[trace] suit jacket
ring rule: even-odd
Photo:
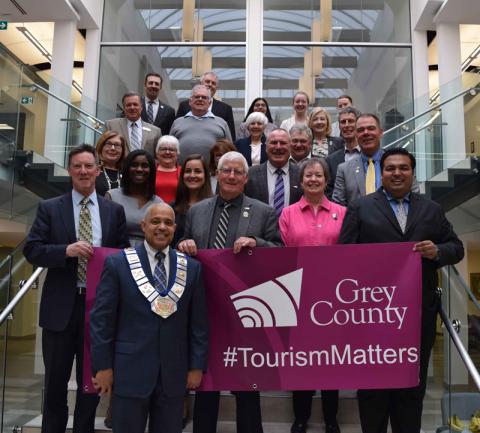
[[[366,174],[360,152],[348,161],[343,163],[338,166],[332,198],[336,202],[344,206],[348,206],[356,200],[366,194],[366,184],[365,186]],[[412,192],[419,193],[419,185],[415,179],[412,188]]]
[[[436,298],[435,291],[438,285],[437,269],[445,265],[458,263],[463,257],[464,252],[462,243],[454,232],[443,211],[437,203],[426,199],[413,192],[410,195],[410,203],[405,234],[401,230],[396,217],[383,191],[379,190],[359,199],[349,206],[340,233],[339,243],[370,243],[401,242],[430,240],[435,243],[439,250],[438,260],[422,259],[423,289],[423,306],[427,309],[436,309]]]
[[[268,182],[267,177],[267,162],[260,165],[251,167],[248,173],[248,181],[244,193],[251,197],[261,201],[264,203],[269,204]],[[289,161],[290,198],[289,201],[289,205],[293,204],[300,200],[303,194],[303,191],[300,185],[300,178],[299,180],[300,168],[295,164]]]
[[[71,192],[61,196],[40,202],[38,207],[37,214],[27,239],[23,252],[28,261],[34,265],[49,268],[43,288],[40,307],[39,323],[41,327],[54,331],[63,331],[66,327],[71,316],[77,294],[77,258],[67,258],[66,253],[66,246],[77,241]],[[125,248],[128,244],[125,214],[122,206],[105,199],[97,195],[102,229],[102,247]]]
[[[248,137],[237,140],[234,143],[237,148],[237,151],[241,153],[246,159],[249,166],[252,166],[251,151],[251,138],[249,135]],[[265,135],[262,135],[261,139],[262,145],[261,143],[260,156],[260,165],[267,161],[266,146],[266,139]]]
[[[106,258],[101,280],[97,288],[96,299],[90,318],[92,368],[94,372],[113,367],[114,377],[114,393],[123,397],[144,398],[152,394],[159,379],[166,396],[184,396],[186,387],[187,371],[191,369],[206,369],[208,348],[208,328],[206,304],[200,263],[189,257],[187,263],[187,278],[184,292],[177,304],[177,311],[165,319],[152,312],[150,303],[139,290],[133,278],[123,251]],[[151,284],[154,284],[147,253],[143,242],[136,250],[145,273]],[[170,267],[168,286],[172,287],[175,280],[176,260],[175,250],[169,249]]]
[[[334,191],[335,181],[336,177],[338,168],[339,165],[345,162],[345,148],[336,151],[328,155],[326,159],[329,169],[330,178],[327,184],[326,188],[325,193],[329,199],[332,199],[333,189]]]
[[[236,138],[235,133],[235,126],[233,114],[232,107],[224,102],[218,100],[213,97],[212,109],[212,113],[217,116],[223,118],[226,122],[229,128],[233,142]],[[177,118],[185,116],[190,110],[189,101],[184,99],[179,105],[176,116]]]
[[[274,209],[257,200],[244,195],[242,205],[243,210],[236,231],[235,240],[242,236],[255,238],[258,247],[273,247],[282,245],[281,237],[279,231],[277,218]],[[191,207],[187,213],[183,239],[193,239],[198,249],[204,249],[208,247],[217,197],[217,195],[197,203]]]
[[[156,116],[154,120],[153,125],[157,127],[161,130],[161,135],[169,135],[171,126],[175,118],[175,113],[174,109],[170,106],[159,101],[159,107]],[[147,123],[149,119],[148,120],[147,108],[145,103],[145,99],[146,98],[142,97],[142,108],[141,117],[143,122]]]
[[[142,145],[141,147],[151,154],[155,159],[155,148],[158,141],[162,134],[159,128],[155,126],[145,122],[142,119]],[[114,131],[122,135],[125,139],[128,147],[131,152],[132,149],[130,143],[130,139],[128,131],[128,120],[125,118],[114,118],[116,119],[106,120],[105,125],[106,129]]]

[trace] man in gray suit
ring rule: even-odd
[[[219,194],[194,205],[187,212],[184,237],[177,247],[179,251],[196,256],[197,249],[212,248],[233,248],[233,254],[239,253],[243,248],[272,247],[282,245],[274,209],[261,202],[242,194],[247,181],[248,165],[243,155],[238,152],[228,152],[221,157],[218,164],[217,174]],[[251,391],[235,392],[237,407],[237,433],[262,433],[260,402],[259,393]],[[196,392],[193,422],[193,433],[216,433],[219,403],[219,392]]]
[[[162,134],[159,128],[149,123],[145,122],[141,119],[142,105],[141,95],[135,92],[129,92],[123,96],[122,101],[125,118],[118,118],[107,120],[105,125],[106,129],[114,131],[122,135],[126,140],[129,151],[137,149],[144,149],[155,158],[155,148],[158,141]]]
[[[380,141],[383,134],[383,130],[380,126],[380,121],[376,115],[370,113],[361,114],[357,119],[356,124],[356,139],[361,149],[360,153],[353,156],[346,162],[339,165],[337,172],[332,199],[336,202],[342,205],[347,206],[360,197],[374,192],[380,187],[381,183],[380,161],[383,151],[380,147]]]
[[[249,196],[268,204],[276,210],[277,216],[279,216],[283,208],[298,201],[302,197],[302,192],[299,179],[299,169],[297,165],[290,161],[290,152],[291,140],[289,134],[285,129],[277,128],[272,131],[269,135],[266,144],[267,161],[260,165],[251,167],[248,174],[248,183],[244,192]]]

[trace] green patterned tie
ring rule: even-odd
[[[90,211],[88,207],[90,200],[88,197],[84,197],[80,203],[81,207],[80,211],[79,220],[78,239],[92,244],[92,227],[91,216]],[[77,275],[78,281],[86,283],[87,259],[83,258],[79,258],[78,261]]]

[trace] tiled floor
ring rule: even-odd
[[[14,341],[9,341],[6,374],[4,403],[5,407],[3,422],[4,432],[10,432],[15,425],[24,426],[27,422],[32,427],[40,425],[41,399],[43,376],[33,374],[35,351],[35,339],[23,339]],[[445,390],[443,383],[443,342],[441,336],[437,341],[433,355],[433,367],[434,375],[429,380],[426,398],[424,404],[423,429],[424,433],[433,433],[441,424],[440,400]],[[356,405],[352,394],[347,392],[344,399],[340,403],[339,419],[343,433],[355,433],[361,431],[356,421]],[[275,414],[270,413],[264,423],[264,433],[288,433],[290,424],[286,422],[268,422],[275,420]],[[221,421],[218,429],[219,433],[234,433],[235,429],[234,423],[230,421]],[[310,425],[309,432],[314,433],[324,432],[318,414]],[[473,386],[459,386],[454,390],[461,391],[474,391]],[[103,425],[103,418],[99,416],[97,424],[100,429]],[[24,432],[40,431],[38,428],[25,428]],[[290,408],[290,402],[285,398],[286,404],[286,413]],[[187,432],[191,431],[191,422],[186,427]],[[480,356],[474,356],[474,360],[479,360]],[[3,349],[0,354],[3,358]]]

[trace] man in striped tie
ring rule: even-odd
[[[248,164],[243,155],[237,152],[228,152],[219,159],[217,174],[219,194],[193,205],[187,214],[184,237],[177,249],[190,255],[196,255],[197,249],[212,248],[233,248],[233,254],[238,253],[245,248],[281,246],[276,213],[275,209],[257,200],[251,198],[243,194],[248,177]],[[237,407],[237,433],[262,433],[259,392],[235,392]],[[195,401],[193,429],[193,433],[215,433],[218,415],[219,392],[197,392]]]

